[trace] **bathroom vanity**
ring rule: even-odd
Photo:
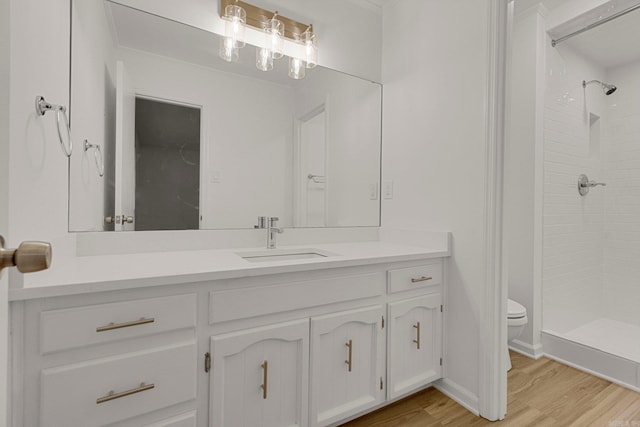
[[[444,257],[449,255],[447,246],[437,250],[373,242],[277,249],[284,259],[249,261],[243,257],[252,251],[213,250],[156,254],[148,259],[158,264],[157,276],[116,273],[107,281],[93,282],[83,272],[100,268],[95,258],[102,258],[101,266],[116,265],[132,256],[115,255],[99,257],[79,257],[69,269],[76,278],[47,285],[11,290],[12,353],[12,425],[17,426],[238,426],[334,426],[431,384],[442,376],[442,320],[444,280]],[[186,263],[168,275],[163,257]],[[287,255],[314,252],[322,256],[291,260]]]

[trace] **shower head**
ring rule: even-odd
[[[603,91],[607,96],[612,94],[613,93],[618,89],[615,85],[606,83],[596,80],[592,80],[588,82],[584,81],[583,81],[582,85],[584,89],[588,85],[592,83],[597,83],[602,87]]]

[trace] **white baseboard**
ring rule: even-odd
[[[528,357],[536,360],[540,358],[544,355],[543,348],[542,344],[531,345],[531,344],[515,339],[509,342],[509,349]]]
[[[444,378],[434,383],[434,387],[450,398],[455,401],[475,415],[480,416],[478,396],[474,394],[447,378]]]

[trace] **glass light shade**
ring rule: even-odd
[[[302,34],[301,41],[304,47],[305,62],[306,68],[313,68],[317,66],[318,62],[318,50],[317,39],[316,34],[311,31],[307,31]]]
[[[241,48],[245,46],[246,13],[246,12],[242,7],[235,5],[228,5],[225,9],[225,13],[223,17],[225,21],[225,38],[230,39],[233,43],[235,48]]]
[[[259,46],[256,50],[256,66],[259,70],[264,71],[269,71],[273,69],[274,65],[273,61],[273,57],[270,50],[266,48],[259,48]]]
[[[267,22],[264,30],[266,39],[266,45],[271,52],[272,59],[279,59],[283,56],[284,48],[284,23],[274,17]]]
[[[219,54],[220,58],[228,62],[237,62],[239,59],[239,48],[235,46],[234,40],[226,37],[220,38]]]
[[[306,69],[304,60],[299,58],[295,58],[291,57],[289,63],[289,70],[288,74],[290,78],[297,79],[303,79],[306,74]]]

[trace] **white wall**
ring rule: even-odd
[[[377,186],[380,180],[380,153],[381,129],[379,125],[382,114],[381,109],[382,87],[368,81],[355,79],[351,76],[335,73],[323,73],[318,76],[306,76],[312,79],[303,89],[296,91],[296,116],[302,117],[320,106],[325,105],[327,133],[327,180],[326,185],[328,210],[327,226],[379,226],[379,198],[371,199],[370,194],[371,185]]]
[[[124,62],[137,94],[198,106],[202,108],[201,123],[204,149],[203,174],[201,197],[203,219],[202,228],[250,228],[257,222],[257,216],[278,216],[284,226],[292,225],[293,200],[292,195],[293,135],[292,122],[294,102],[293,90],[287,86],[267,83],[263,81],[193,65],[183,62],[127,49],[120,49],[117,56]],[[253,122],[238,126],[229,126],[230,123],[242,123],[241,117],[252,117]],[[218,182],[211,182],[215,172]]]
[[[545,32],[545,9],[537,5],[524,9],[516,1],[516,13],[514,18],[511,55],[510,106],[509,132],[505,165],[505,230],[507,245],[509,297],[526,307],[529,321],[518,341],[512,344],[531,355],[538,355],[541,349],[540,336],[542,321],[541,290],[542,248],[541,226],[542,222],[542,175],[543,129],[545,78],[545,59],[547,39]]]
[[[487,39],[489,10],[485,1],[415,0],[402,0],[389,3],[384,8],[383,80],[384,88],[383,123],[383,180],[393,180],[393,200],[382,200],[382,226],[391,228],[449,230],[453,233],[452,255],[447,273],[447,306],[445,310],[445,360],[447,380],[458,386],[458,396],[466,394],[470,406],[477,402],[480,385],[480,326],[485,313],[484,299],[487,286],[485,272],[485,238],[483,231],[487,220],[484,216],[486,184],[485,139],[487,132],[486,108],[488,76],[486,67],[489,48]]]
[[[640,311],[637,306],[640,299],[640,287],[638,287],[640,243],[640,99],[640,61],[628,65],[608,70],[605,81],[614,83],[619,89],[608,98],[605,125],[608,138],[605,142],[603,180],[609,185],[604,189],[605,219],[604,276],[603,288],[604,315],[609,318],[638,325],[640,324]]]
[[[62,153],[58,139],[54,114],[50,112],[43,117],[37,116],[34,107],[34,100],[37,95],[43,95],[50,103],[69,105],[69,2],[65,0],[55,0],[44,2],[33,0],[12,0],[10,15],[11,46],[10,59],[10,152],[9,227],[12,245],[24,240],[37,240],[52,241],[66,234],[68,219],[68,160]],[[57,258],[54,250],[54,264]],[[18,274],[16,280],[21,281]]]
[[[544,139],[544,204],[543,289],[543,320],[545,329],[563,333],[600,316],[602,307],[602,298],[604,227],[604,189],[600,187],[592,189],[586,197],[580,196],[577,189],[578,175],[585,173],[593,180],[602,181],[601,143],[596,140],[590,140],[590,113],[603,118],[605,97],[598,85],[582,87],[582,80],[604,79],[605,71],[578,54],[567,44],[551,47],[550,42],[547,47],[547,88],[545,98]]]
[[[381,81],[380,65],[382,38],[380,13],[360,8],[354,3],[343,0],[332,0],[289,2],[282,0],[272,1],[256,1],[255,4],[268,10],[277,10],[283,15],[299,21],[312,24],[319,40],[319,64],[331,68],[376,81]],[[119,0],[119,2],[130,6],[219,34],[224,32],[223,23],[218,14],[219,2],[207,0],[186,0],[178,2],[160,2],[156,0]],[[247,37],[249,43],[258,38],[252,31],[248,31]],[[284,54],[294,52],[287,45]],[[241,54],[254,54],[242,50]]]

